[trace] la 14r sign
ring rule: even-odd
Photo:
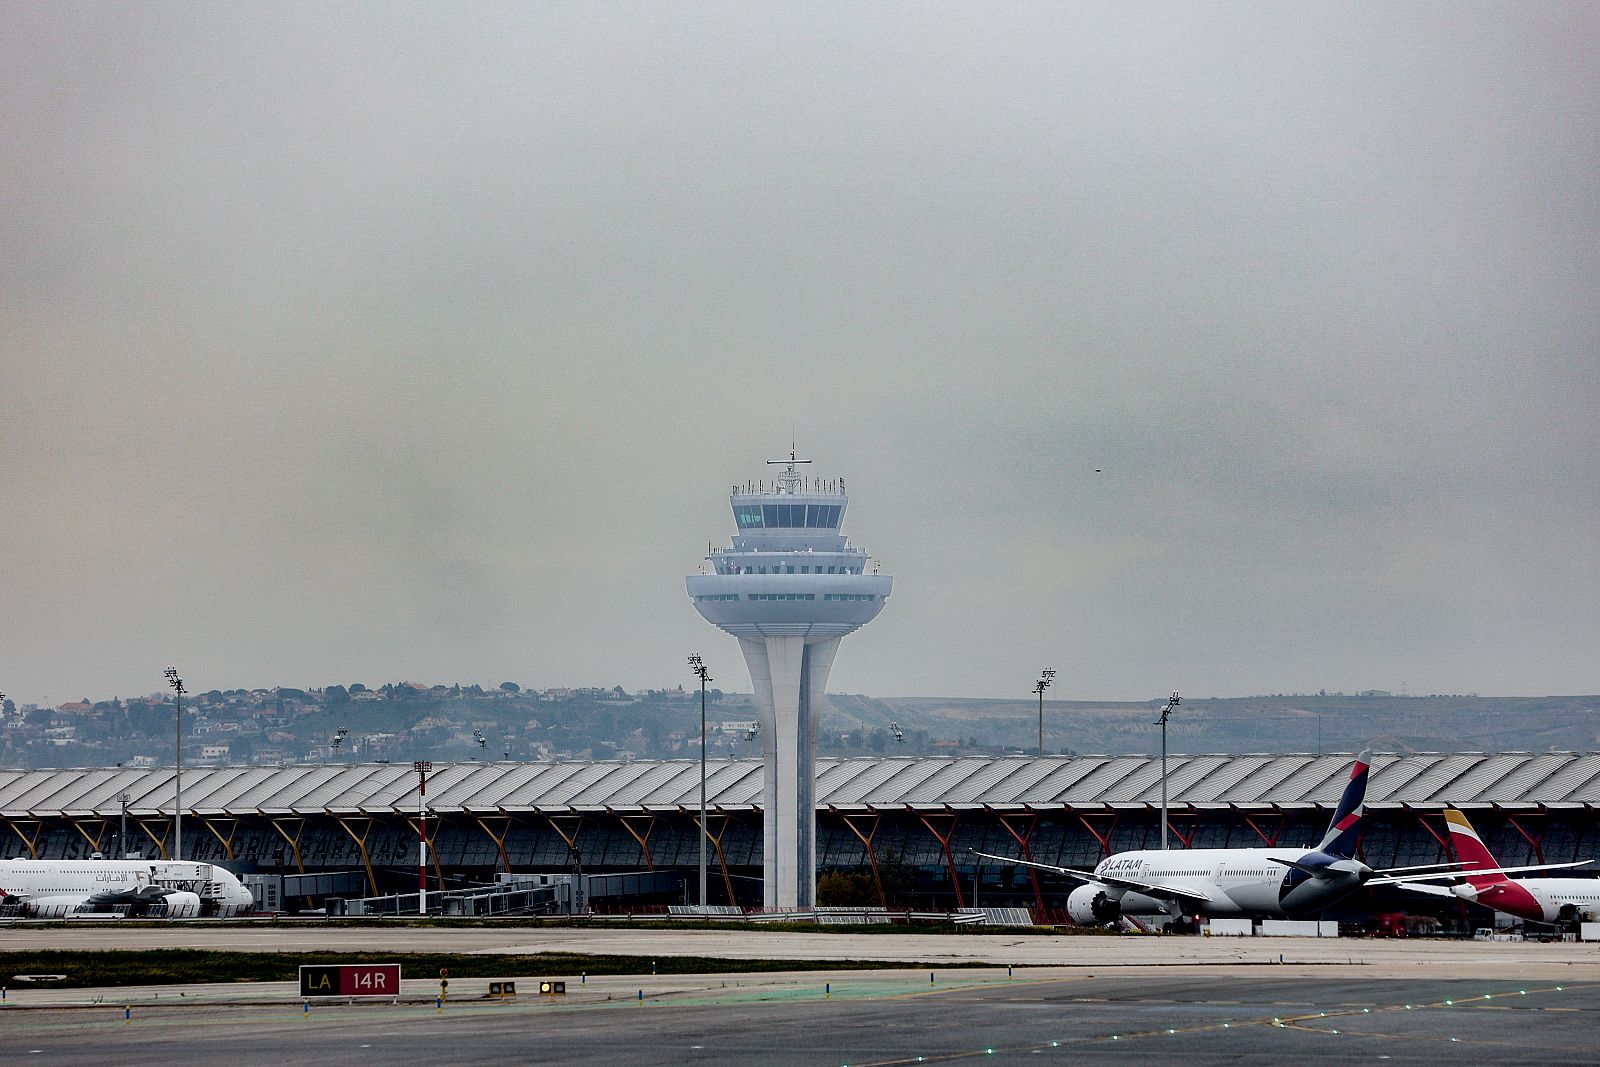
[[[336,965],[303,965],[299,967],[300,997],[334,996],[341,997],[366,996],[394,996],[400,993],[401,968],[400,964],[340,964]]]

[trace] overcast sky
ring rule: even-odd
[[[684,655],[700,649],[720,687],[749,690],[735,643],[695,615],[682,581],[733,530],[726,493],[791,444],[851,490],[847,532],[896,579],[884,613],[845,642],[829,688],[878,695],[1027,696],[1041,666],[1058,670],[1053,696],[1111,699],[1374,688],[1495,694],[1597,693],[1600,656],[1600,9],[1588,4],[291,4],[44,4],[4,0],[0,19],[0,688],[22,703],[151,692],[175,662],[193,689],[399,681],[659,687],[691,682]]]

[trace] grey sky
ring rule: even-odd
[[[796,442],[853,493],[847,531],[897,578],[890,606],[844,647],[830,687],[855,693],[1026,696],[1041,665],[1059,670],[1053,695],[1110,698],[1368,688],[1532,694],[1600,691],[1600,468],[1595,441],[1600,313],[1600,11],[1590,5],[904,4],[52,5],[0,4],[0,524],[0,687],[23,702],[154,691],[169,660],[198,688],[391,680],[651,687],[689,681],[684,654],[701,649],[720,686],[749,688],[734,643],[697,618],[682,589],[708,542],[731,534],[726,492]]]

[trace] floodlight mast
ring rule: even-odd
[[[1044,754],[1043,735],[1043,693],[1051,685],[1056,672],[1052,669],[1047,668],[1042,670],[1041,676],[1034,686],[1034,691],[1038,694],[1039,702],[1038,729],[1038,748],[1037,753],[1041,758]]]
[[[415,761],[413,765],[419,776],[419,816],[418,820],[419,838],[419,914],[426,917],[427,849],[426,820],[426,785],[427,775],[432,766],[431,761]]]
[[[699,894],[698,903],[702,915],[707,914],[707,855],[706,840],[708,835],[706,793],[707,730],[706,725],[706,687],[710,679],[708,669],[699,653],[695,652],[688,657],[688,663],[700,682],[701,696],[700,791],[699,834]]]
[[[1175,690],[1162,710],[1157,724],[1161,725],[1162,735],[1161,772],[1161,849],[1165,851],[1168,847],[1168,797],[1167,774],[1167,725],[1171,714],[1181,703],[1181,697]]]
[[[175,694],[176,720],[174,834],[173,860],[182,860],[182,716],[181,697],[186,692],[183,681],[179,676],[175,666],[169,664],[163,673]]]

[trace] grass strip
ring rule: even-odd
[[[73,988],[233,982],[296,981],[300,964],[399,963],[406,978],[434,978],[446,967],[451,978],[499,978],[511,976],[576,977],[580,975],[721,974],[878,969],[927,969],[927,964],[877,961],[738,959],[664,955],[657,958],[560,952],[492,955],[439,953],[291,952],[246,952],[187,950],[148,950],[140,951],[0,951],[0,984],[15,988]],[[61,980],[44,983],[18,983],[16,975],[65,975]],[[939,970],[987,964],[939,964]]]

